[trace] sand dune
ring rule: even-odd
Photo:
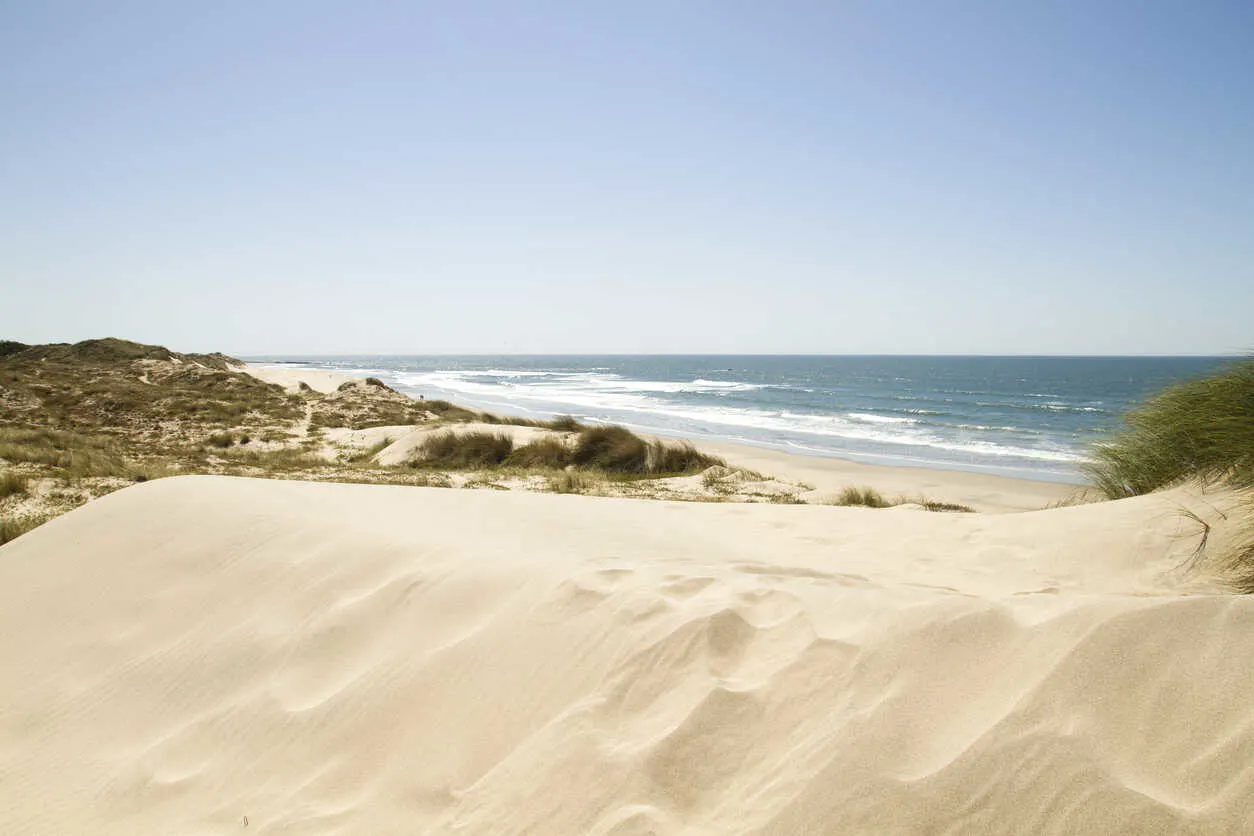
[[[315,391],[325,394],[335,391],[341,384],[354,380],[363,379],[366,375],[353,375],[307,368],[299,365],[281,366],[263,366],[247,364],[243,370],[248,374],[267,382],[279,385],[291,392],[297,392],[302,382]]]
[[[680,504],[567,496],[195,477],[147,482],[95,501],[0,549],[0,833],[230,833],[256,833],[690,834],[1250,832],[1254,770],[1254,599],[1228,595],[1189,563],[1201,529],[1177,512],[1186,506],[1213,524],[1211,543],[1223,541],[1225,496],[1183,490],[1114,503],[996,516],[801,506]]]

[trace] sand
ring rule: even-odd
[[[292,392],[299,391],[299,383],[304,383],[316,391],[325,394],[335,391],[342,383],[366,378],[365,375],[355,375],[311,369],[296,365],[286,366],[265,366],[246,364],[243,371],[266,382],[277,384]]]
[[[1185,489],[1136,499],[1019,514],[969,515],[831,507],[675,503],[537,494],[194,477],[155,480],[103,497],[0,548],[0,833],[106,833],[830,834],[849,833],[1249,833],[1254,766],[1254,599],[1225,594],[1194,553],[1203,527],[1179,513],[1186,507],[1211,524],[1211,549],[1228,539],[1230,496]]]

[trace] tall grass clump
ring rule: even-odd
[[[41,525],[48,520],[49,516],[27,516],[14,519],[7,519],[0,520],[0,546]]]
[[[0,475],[0,499],[13,495],[26,494],[28,487],[28,481],[26,476],[12,471],[6,471]]]
[[[649,444],[649,472],[657,474],[684,474],[700,472],[714,466],[726,467],[726,461],[722,458],[701,453],[690,443],[669,444],[661,441],[656,441]]]
[[[571,462],[579,468],[595,469],[618,475],[671,475],[697,472],[716,465],[725,466],[726,462],[721,458],[704,454],[688,443],[674,445],[659,441],[648,442],[623,427],[614,426],[585,427],[578,433],[571,456]]]
[[[889,507],[893,504],[887,500],[876,490],[870,487],[857,487],[851,486],[845,488],[833,499],[832,504],[843,506],[863,506],[873,508],[884,508]]]
[[[1111,499],[1140,495],[1192,479],[1222,482],[1241,489],[1254,488],[1254,356],[1232,362],[1213,374],[1173,385],[1156,394],[1125,415],[1123,428],[1095,447],[1084,470],[1097,488]],[[1231,548],[1225,556],[1230,581],[1239,592],[1254,593],[1254,502],[1247,492],[1243,507],[1246,517],[1242,542]]]
[[[514,450],[512,438],[505,434],[485,432],[454,433],[450,430],[427,437],[418,449],[416,457],[410,461],[410,466],[421,468],[464,468],[471,469],[501,466]]]
[[[508,465],[526,468],[545,468],[562,469],[571,464],[572,450],[560,438],[546,437],[514,449],[506,461]]]
[[[646,473],[648,463],[648,444],[629,430],[618,426],[600,426],[587,428],[578,435],[571,457],[572,463],[581,468],[597,469],[614,473]]]
[[[584,426],[577,421],[573,416],[567,415],[562,415],[541,423],[541,425],[554,430],[566,432],[577,432],[584,429]]]
[[[1125,415],[1123,429],[1096,446],[1084,470],[1100,491],[1110,498],[1122,498],[1147,493],[1192,478],[1229,480],[1240,486],[1254,486],[1254,356],[1234,362],[1215,374],[1169,386]]]

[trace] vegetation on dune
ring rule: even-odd
[[[6,471],[0,474],[0,499],[16,495],[25,494],[28,488],[29,482],[28,478],[24,475],[13,471]]]
[[[946,512],[973,513],[974,509],[969,506],[963,504],[923,499],[919,499],[918,504],[922,505],[926,510],[936,512]]]
[[[219,474],[330,481],[529,490],[704,501],[802,502],[797,485],[770,484],[766,476],[727,468],[723,459],[702,453],[688,443],[645,439],[620,426],[587,426],[570,416],[542,419],[491,415],[440,400],[412,399],[376,378],[348,381],[327,394],[303,384],[290,391],[245,373],[241,362],[220,354],[181,354],[165,348],[110,338],[77,343],[34,346],[0,340],[0,542],[14,538],[58,514],[132,483],[178,474]],[[400,433],[366,444],[355,431],[384,426],[476,429],[465,424],[489,424],[503,431],[440,431],[427,435],[410,460],[401,466],[380,465],[375,459]],[[505,428],[512,425],[540,431],[530,443],[517,445]],[[704,473],[700,482],[675,478]]]
[[[715,465],[726,466],[722,459],[701,453],[687,443],[674,444],[660,441],[646,441],[625,428],[615,426],[582,427],[568,440],[552,436],[540,438],[525,445],[515,447],[510,435],[489,432],[445,432],[426,438],[409,464],[414,468],[494,468],[502,466],[558,470],[572,468],[615,476],[671,476],[695,473]]]
[[[1125,415],[1123,428],[1096,446],[1084,471],[1103,494],[1113,499],[1135,496],[1189,481],[1218,482],[1241,489],[1254,488],[1254,357],[1245,357],[1213,374],[1170,386]],[[1243,507],[1249,520],[1243,542],[1232,548],[1226,558],[1233,585],[1242,592],[1254,593],[1254,499],[1247,493]]]
[[[845,488],[832,500],[832,504],[843,506],[861,506],[873,508],[883,508],[890,507],[893,503],[888,502],[875,488],[850,486]]]
[[[625,428],[616,426],[584,427],[578,434],[571,453],[570,463],[581,468],[601,470],[608,473],[630,475],[670,475],[694,473],[713,466],[726,466],[726,462],[721,458],[701,453],[688,443],[671,444],[659,441],[646,441]]]
[[[865,486],[859,487],[851,486],[845,488],[837,495],[828,500],[827,504],[852,507],[889,508],[904,505],[917,505],[928,511],[941,512],[973,513],[975,509],[963,504],[934,500],[921,496],[910,496],[902,495],[890,500],[873,488]]]
[[[51,517],[45,516],[22,516],[24,517],[0,519],[0,546],[32,530],[47,521]]]
[[[160,347],[109,339],[66,345],[28,346],[0,355],[0,420],[81,432],[105,431],[151,442],[164,442],[176,424],[178,431],[209,433],[222,428],[296,420],[304,416],[300,398],[286,394],[281,388],[233,370],[240,364],[222,355],[185,355]]]
[[[1245,358],[1214,374],[1170,386],[1124,416],[1124,429],[1096,446],[1084,471],[1108,498],[1119,498],[1143,494],[1193,478],[1228,480],[1237,485],[1254,486],[1254,358]]]
[[[571,464],[571,449],[560,437],[545,437],[515,448],[506,461],[507,465],[524,468],[537,468],[562,469]]]
[[[87,435],[72,432],[38,428],[0,427],[0,458],[12,464],[26,464],[45,465],[56,475],[68,478],[103,477],[118,477],[141,481],[148,478],[149,465],[126,458],[121,443],[114,438],[104,435]]]
[[[495,468],[503,464],[513,451],[513,442],[510,436],[504,434],[485,432],[456,433],[451,430],[429,436],[418,448],[417,454],[410,462],[411,466],[433,469],[474,469]]]

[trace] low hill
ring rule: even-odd
[[[74,343],[29,346],[6,340],[0,353],[0,544],[54,516],[133,482],[180,474],[226,474],[321,480],[583,492],[595,489],[647,496],[657,492],[724,499],[768,499],[797,493],[761,478],[730,480],[668,488],[658,479],[692,475],[725,462],[683,444],[648,442],[621,428],[585,428],[570,419],[544,422],[487,415],[439,400],[415,400],[374,379],[345,380],[322,392],[308,386],[287,387],[262,380],[240,360],[221,354],[184,354],[162,347],[109,338]],[[544,431],[543,443],[516,452],[507,431],[511,424]],[[485,425],[487,432],[453,434],[431,439],[413,432],[474,423]],[[376,455],[404,435],[406,456],[380,460]],[[476,444],[501,455],[466,454]],[[611,484],[607,474],[627,477]],[[442,441],[442,456],[432,455]]]

